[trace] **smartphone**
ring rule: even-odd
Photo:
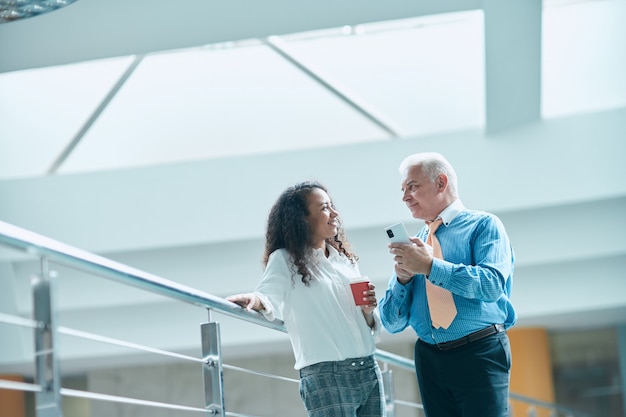
[[[403,223],[396,223],[385,228],[385,230],[388,238],[391,243],[412,243],[409,238],[409,236]]]

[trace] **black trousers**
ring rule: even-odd
[[[505,332],[492,335],[451,350],[442,351],[437,347],[418,340],[415,345],[415,365],[418,382],[426,417],[509,417],[509,390],[511,359],[509,340]]]

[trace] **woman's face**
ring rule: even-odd
[[[310,227],[313,238],[313,246],[316,248],[324,248],[325,240],[334,237],[338,232],[338,228],[339,224],[337,218],[339,214],[334,208],[328,194],[323,190],[315,187],[307,197],[309,215],[307,219]]]

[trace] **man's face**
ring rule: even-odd
[[[425,220],[433,220],[446,206],[442,207],[442,195],[439,185],[438,187],[439,179],[432,182],[429,179],[422,171],[421,167],[415,166],[408,170],[406,177],[402,180],[402,186],[403,200],[411,212],[414,218]]]

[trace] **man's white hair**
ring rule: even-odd
[[[406,178],[410,169],[417,166],[421,167],[424,174],[428,177],[431,182],[435,181],[440,174],[445,174],[448,178],[448,186],[452,194],[456,197],[458,197],[458,182],[456,173],[450,163],[442,154],[435,152],[420,152],[408,156],[399,164],[399,171],[402,177]]]

